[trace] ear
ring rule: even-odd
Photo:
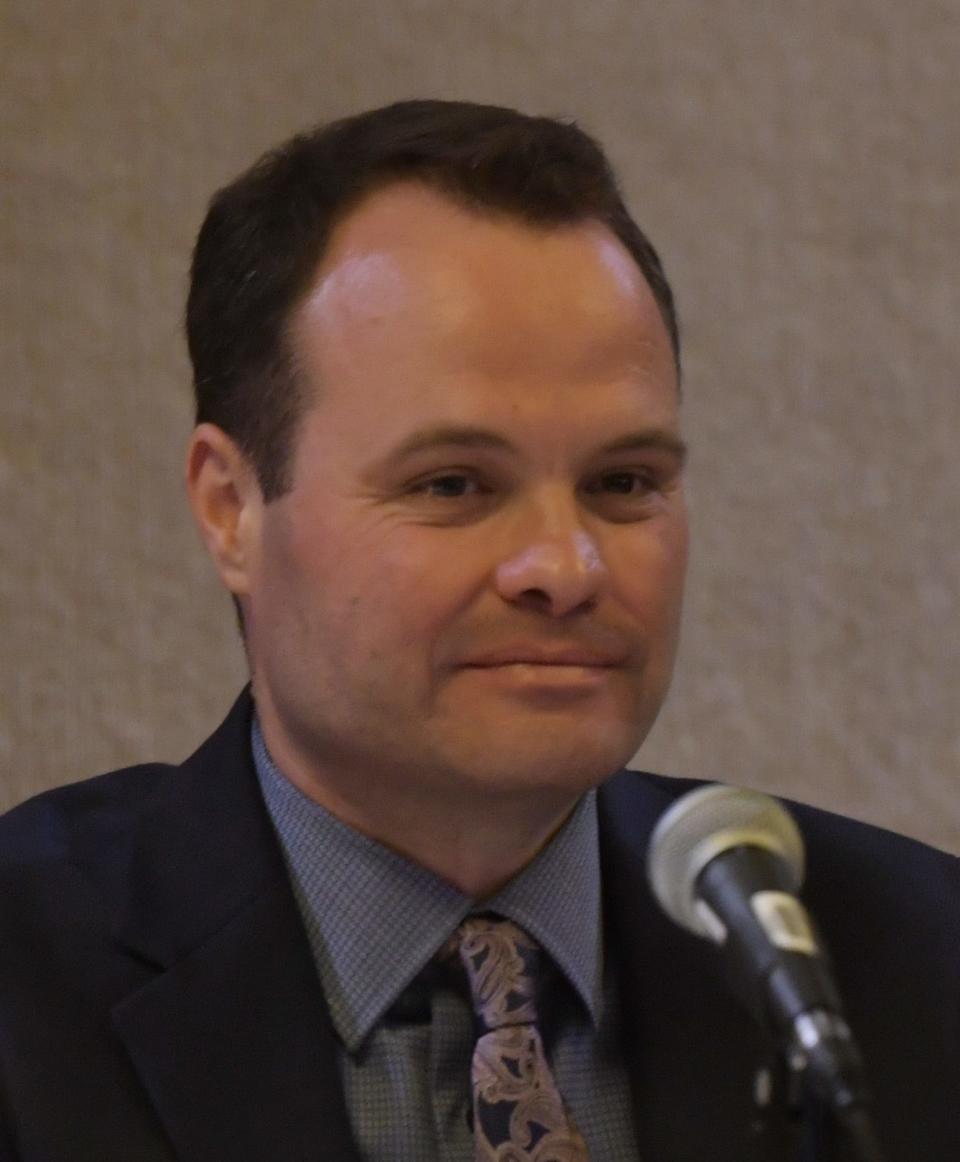
[[[239,596],[249,592],[251,573],[256,561],[263,500],[254,469],[233,439],[215,425],[203,422],[194,430],[187,453],[186,482],[190,506],[204,542],[227,589]]]

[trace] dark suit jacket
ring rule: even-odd
[[[218,732],[182,767],[147,765],[57,790],[18,807],[0,822],[0,1159],[27,1162],[343,1162],[356,1159],[338,1074],[336,1040],[274,834],[260,799],[249,750],[250,699],[244,694]],[[772,1059],[769,1045],[723,989],[713,948],[663,920],[646,887],[644,860],[648,834],[657,817],[690,783],[624,772],[600,792],[606,924],[622,979],[624,1035],[643,1162],[780,1162],[793,1156],[793,1136],[827,1147],[815,1117],[798,1130],[786,1121],[782,1092],[764,1112],[754,1102],[755,1073]],[[808,809],[798,809],[809,858],[808,898],[835,953],[840,983],[869,1065],[891,1162],[957,1162],[960,1157],[960,874],[957,861],[904,839]]]

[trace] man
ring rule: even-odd
[[[39,797],[4,820],[0,1093],[3,1159],[42,1160],[609,1159],[679,1162],[826,1157],[837,1135],[778,1066],[777,1054],[723,989],[710,946],[674,929],[653,904],[643,875],[647,840],[657,817],[687,785],[619,771],[650,728],[667,689],[676,645],[686,553],[678,342],[672,297],[655,251],[626,212],[602,153],[577,127],[459,102],[406,102],[325,127],[272,153],[215,198],[197,244],[187,322],[199,410],[186,473],[193,515],[240,617],[252,682],[221,729],[182,767],[143,766]],[[810,856],[810,897],[837,952],[838,972],[869,1062],[889,1157],[943,1162],[957,1158],[959,881],[957,862],[907,841],[800,808]]]

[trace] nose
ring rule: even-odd
[[[579,610],[587,610],[595,605],[607,576],[607,567],[597,542],[580,521],[574,505],[555,506],[548,512],[538,514],[534,527],[527,530],[514,551],[498,565],[495,575],[496,590],[504,600],[555,617],[562,617]]]

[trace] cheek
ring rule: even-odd
[[[681,610],[686,570],[688,541],[686,523],[678,520],[664,523],[661,527],[646,526],[643,537],[632,538],[620,547],[613,570],[615,587],[619,598],[651,635],[674,634]]]
[[[666,586],[673,596],[673,600],[678,606],[682,601],[688,560],[689,542],[689,531],[685,513],[683,519],[679,520],[666,531],[662,539],[663,564]]]
[[[332,538],[325,552],[314,554],[309,571],[318,592],[325,591],[328,598],[328,616],[336,621],[334,635],[351,640],[355,649],[367,659],[396,669],[407,658],[429,659],[441,647],[445,632],[472,603],[478,590],[476,569],[470,568],[470,554],[424,529],[386,529],[369,535]]]

